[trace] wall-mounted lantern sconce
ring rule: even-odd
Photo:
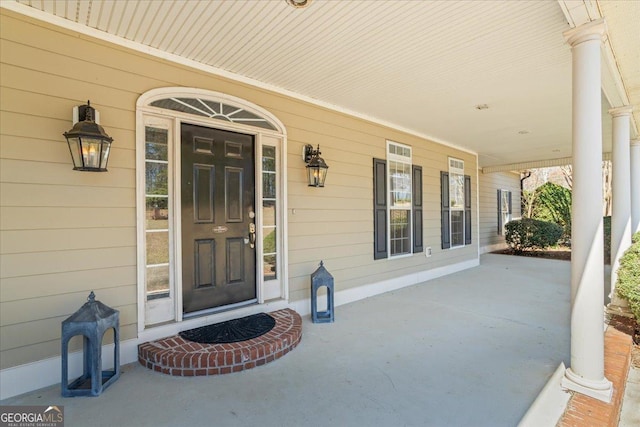
[[[103,127],[98,124],[94,121],[95,113],[95,109],[90,106],[89,100],[87,104],[78,107],[78,122],[74,124],[73,128],[63,134],[67,140],[74,165],[74,170],[100,172],[106,172],[110,149],[113,139],[104,131]]]
[[[317,149],[313,149],[312,145],[306,144],[303,148],[303,158],[306,164],[308,179],[308,186],[313,187],[324,187],[328,166],[320,156],[321,153],[319,149],[319,144]]]

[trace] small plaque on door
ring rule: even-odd
[[[217,226],[213,228],[213,232],[218,234],[220,233],[224,233],[228,231],[228,227],[224,226]]]

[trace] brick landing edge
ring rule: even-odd
[[[629,369],[632,340],[631,336],[617,330],[609,325],[605,334],[605,375],[613,384],[613,392],[612,401],[608,404],[582,394],[574,393],[569,402],[566,410],[557,427],[617,427]]]
[[[226,344],[201,344],[185,340],[178,335],[138,345],[138,360],[140,364],[157,372],[175,376],[201,376],[218,375],[241,371],[266,364],[279,358],[286,354],[298,345],[302,336],[302,323],[300,315],[291,309],[285,309],[268,313],[277,320],[274,328],[262,336],[242,342]]]

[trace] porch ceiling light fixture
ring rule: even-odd
[[[95,113],[95,109],[90,106],[90,100],[87,104],[78,107],[78,122],[74,124],[73,128],[63,134],[67,140],[74,165],[74,170],[98,172],[106,172],[108,160],[110,152],[110,147],[113,140],[104,130],[105,129],[94,121]]]
[[[306,144],[303,148],[303,160],[307,163],[306,167],[308,178],[308,186],[313,187],[324,187],[328,166],[320,156],[321,153],[318,145],[317,149],[313,149],[312,145]]]
[[[295,8],[300,9],[305,8],[309,6],[313,0],[286,0],[286,3],[291,6]]]

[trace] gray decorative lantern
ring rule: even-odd
[[[67,140],[74,165],[74,170],[100,172],[106,172],[110,149],[113,139],[104,131],[103,127],[94,121],[95,113],[95,109],[90,106],[90,100],[87,104],[78,107],[78,122],[74,124],[73,128],[63,134]]]
[[[318,268],[311,276],[311,303],[312,319],[313,323],[330,323],[334,322],[334,278],[325,268],[322,261],[321,261]],[[327,300],[326,311],[318,312],[318,292],[322,287],[326,287],[326,296]]]
[[[62,395],[66,397],[77,396],[98,396],[105,389],[118,379],[120,374],[119,351],[119,311],[115,310],[96,300],[93,290],[89,296],[87,301],[78,311],[62,322],[62,377],[61,381]],[[68,380],[68,345],[71,338],[80,334],[83,338],[83,375],[70,384]],[[114,332],[114,366],[112,370],[102,371],[102,340],[106,331],[113,328]]]
[[[320,156],[321,153],[318,145],[317,149],[313,149],[312,145],[308,144],[303,147],[303,158],[306,164],[307,163],[306,167],[308,178],[308,186],[313,187],[324,187],[325,182],[328,169],[328,166]]]

